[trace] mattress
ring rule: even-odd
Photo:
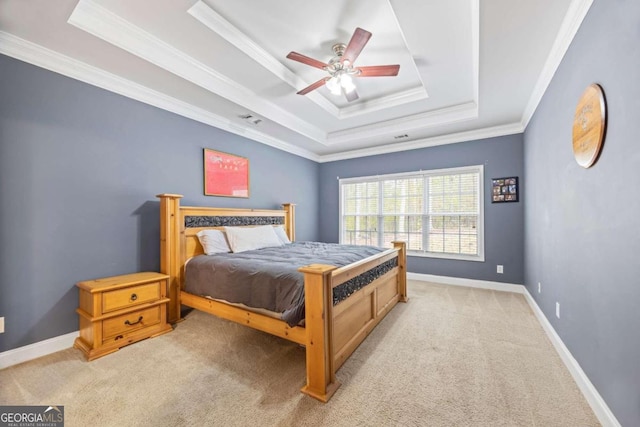
[[[370,246],[343,245],[315,242],[297,242],[277,247],[266,248],[245,252],[195,256],[186,265],[184,291],[197,295],[244,305],[251,308],[263,309],[281,314],[281,318],[291,326],[298,324],[304,317],[304,275],[298,271],[300,267],[311,264],[326,264],[341,267],[361,260],[381,252],[386,249]]]

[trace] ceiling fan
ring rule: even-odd
[[[373,34],[361,28],[357,28],[348,44],[338,43],[332,47],[335,56],[327,63],[314,59],[293,51],[288,54],[286,58],[327,71],[330,74],[296,93],[303,96],[324,85],[335,95],[339,95],[343,93],[349,102],[359,99],[352,77],[398,76],[400,65],[386,65],[355,67],[353,64]]]

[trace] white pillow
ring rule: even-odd
[[[275,232],[273,226],[267,225],[268,226],[248,227],[225,227],[225,231],[228,239],[229,245],[234,253],[241,252],[269,247],[282,246],[282,244]]]
[[[277,236],[281,242],[283,244],[287,244],[291,243],[291,242],[286,233],[283,226],[281,225],[274,227],[274,229]]]
[[[231,251],[223,232],[219,230],[202,230],[196,234],[204,250],[205,254],[210,255],[221,253],[227,253]]]

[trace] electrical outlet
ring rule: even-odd
[[[542,283],[538,282],[538,293],[541,293],[541,284]]]
[[[559,318],[560,318],[560,303],[558,302],[556,302],[556,317]]]
[[[497,265],[497,273],[502,274],[503,274],[503,265]]]
[[[4,333],[5,331],[4,321],[4,317],[0,317],[0,333]]]

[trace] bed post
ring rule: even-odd
[[[160,194],[155,197],[160,198],[160,272],[170,276],[168,294],[170,301],[168,309],[168,323],[174,323],[180,320],[180,289],[179,276],[180,262],[179,257],[180,237],[181,227],[179,223],[179,215],[180,199],[184,196],[177,194]]]
[[[290,240],[293,242],[295,241],[295,204],[291,203],[287,203],[282,205],[285,212],[285,230]]]
[[[402,241],[393,241],[394,248],[399,248],[398,256],[399,280],[398,286],[398,290],[400,297],[399,301],[404,302],[408,301],[407,293],[406,280],[406,242]]]
[[[302,388],[302,392],[323,402],[327,402],[339,387],[340,383],[336,381],[335,374],[333,340],[333,316],[332,312],[333,306],[331,272],[337,268],[329,265],[314,264],[299,268],[300,272],[304,273],[305,301],[306,357],[307,385]]]

